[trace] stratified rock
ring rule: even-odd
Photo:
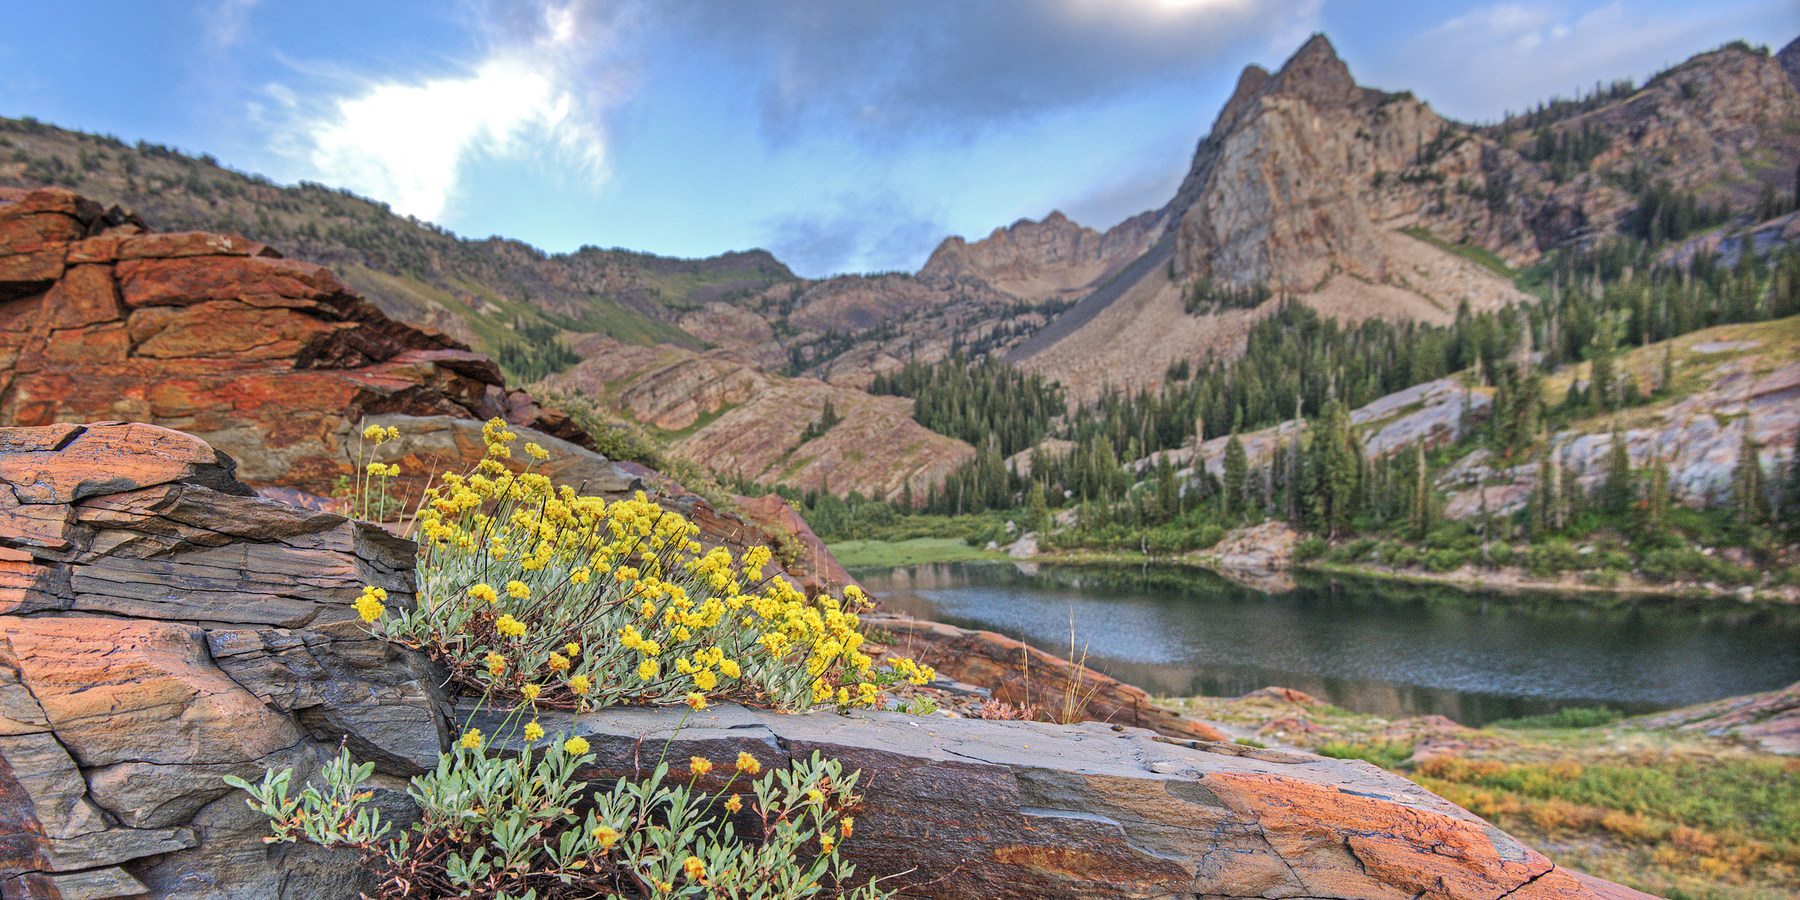
[[[562,414],[543,410],[524,392],[508,391],[495,363],[444,335],[396,322],[359,298],[322,266],[284,259],[264,245],[231,236],[201,233],[140,234],[138,226],[115,227],[98,205],[66,191],[45,188],[0,204],[0,424],[30,426],[72,421],[129,420],[161,425],[200,435],[244,464],[238,476],[255,487],[282,487],[326,496],[357,469],[356,440],[365,419],[381,416],[446,417],[477,422],[499,416],[520,429],[525,440],[568,442],[595,467],[605,466],[588,436]],[[403,473],[397,492],[415,495],[432,472],[416,468]],[[464,469],[482,454],[459,441],[461,456],[440,458],[447,468]]]
[[[423,657],[373,638],[359,627],[350,605],[366,584],[384,588],[395,607],[413,602],[413,545],[372,526],[255,497],[232,476],[233,460],[194,437],[148,424],[103,423],[0,429],[0,807],[0,815],[31,839],[0,845],[0,877],[54,884],[63,897],[161,896],[191,898],[337,897],[353,895],[359,874],[312,852],[275,853],[261,842],[267,827],[221,780],[226,774],[257,780],[265,769],[295,767],[306,777],[342,742],[389,775],[409,775],[434,765],[448,738],[441,681]]]
[[[1006,703],[1037,706],[1046,714],[1088,721],[1145,728],[1178,738],[1217,741],[1227,740],[1219,731],[1204,723],[1179,716],[1154,704],[1143,690],[1003,635],[890,615],[870,615],[862,618],[867,627],[893,635],[897,652],[934,668],[943,676],[989,690],[993,698]]]
[[[599,758],[583,775],[596,780],[630,776],[660,756],[730,761],[745,751],[769,768],[820,753],[862,773],[858,788],[866,800],[843,851],[863,877],[903,873],[885,885],[917,898],[1218,898],[1301,898],[1590,900],[1648,896],[1615,885],[1576,877],[1498,829],[1410,782],[1366,763],[1216,743],[1171,740],[1140,729],[1095,723],[1073,726],[974,720],[919,720],[895,713],[782,716],[723,704],[689,717],[683,709],[612,709],[575,717],[559,714],[539,716],[555,741],[572,733],[586,738]],[[705,790],[723,790],[730,765],[721,765],[698,783]],[[485,717],[470,721],[487,734],[499,733],[498,722]]]

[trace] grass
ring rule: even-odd
[[[1285,743],[1328,756],[1366,760],[1403,776],[1511,832],[1562,865],[1674,900],[1770,900],[1793,897],[1800,870],[1800,760],[1746,749],[1731,738],[1649,729],[1601,710],[1581,709],[1453,733],[1451,748],[1409,764],[1415,746],[1440,730],[1418,719],[1385,720],[1321,704],[1295,704],[1268,697],[1232,699],[1184,698],[1165,704],[1212,722],[1228,723],[1248,740]]]
[[[943,537],[923,537],[896,541],[868,540],[846,541],[829,545],[829,549],[846,568],[891,568],[916,564],[976,560],[1006,559],[1004,554],[970,546],[963,538]]]

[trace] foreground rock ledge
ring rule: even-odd
[[[1477,900],[1552,898],[1643,898],[1649,895],[1567,871],[1486,822],[1414,784],[1366,763],[1216,743],[1174,740],[1142,729],[1096,723],[1065,727],[1040,723],[915,718],[896,713],[787,715],[721,704],[683,720],[684,709],[614,709],[542,721],[547,729],[583,735],[600,761],[585,777],[611,779],[696,755],[727,762],[743,750],[772,767],[819,752],[861,772],[866,804],[844,849],[863,875],[908,873],[886,883],[906,896],[928,898],[1331,898]],[[464,710],[465,723],[496,733],[497,718]],[[721,764],[701,785],[720,790],[730,766]]]

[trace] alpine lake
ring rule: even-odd
[[[981,561],[853,570],[853,574],[891,611],[965,627],[997,631],[1163,696],[1237,696],[1271,685],[1298,689],[1343,708],[1386,717],[1437,714],[1471,726],[1574,707],[1604,707],[1632,715],[1783,687],[1800,680],[1800,608],[1753,605],[1733,600],[1635,599],[1569,594],[1474,592],[1448,586],[1301,574],[1293,591],[1268,594],[1186,566],[1079,566]]]

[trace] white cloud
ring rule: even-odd
[[[1469,10],[1420,33],[1374,67],[1363,80],[1392,89],[1411,88],[1448,116],[1469,120],[1496,120],[1505,110],[1520,111],[1541,100],[1589,89],[1597,82],[1629,77],[1641,81],[1656,70],[1734,38],[1761,39],[1744,30],[1767,15],[1769,1],[1751,3],[1698,5],[1673,12],[1655,10],[1638,3],[1612,2],[1583,10],[1564,3],[1503,2]]]
[[[552,162],[579,179],[596,184],[608,176],[603,114],[617,99],[618,79],[589,79],[588,67],[607,47],[606,35],[584,28],[566,5],[545,7],[530,34],[508,40],[462,74],[415,80],[386,80],[366,85],[325,105],[324,112],[303,124],[308,162],[319,178],[389,203],[398,212],[441,222],[453,204],[464,164],[480,156]]]

